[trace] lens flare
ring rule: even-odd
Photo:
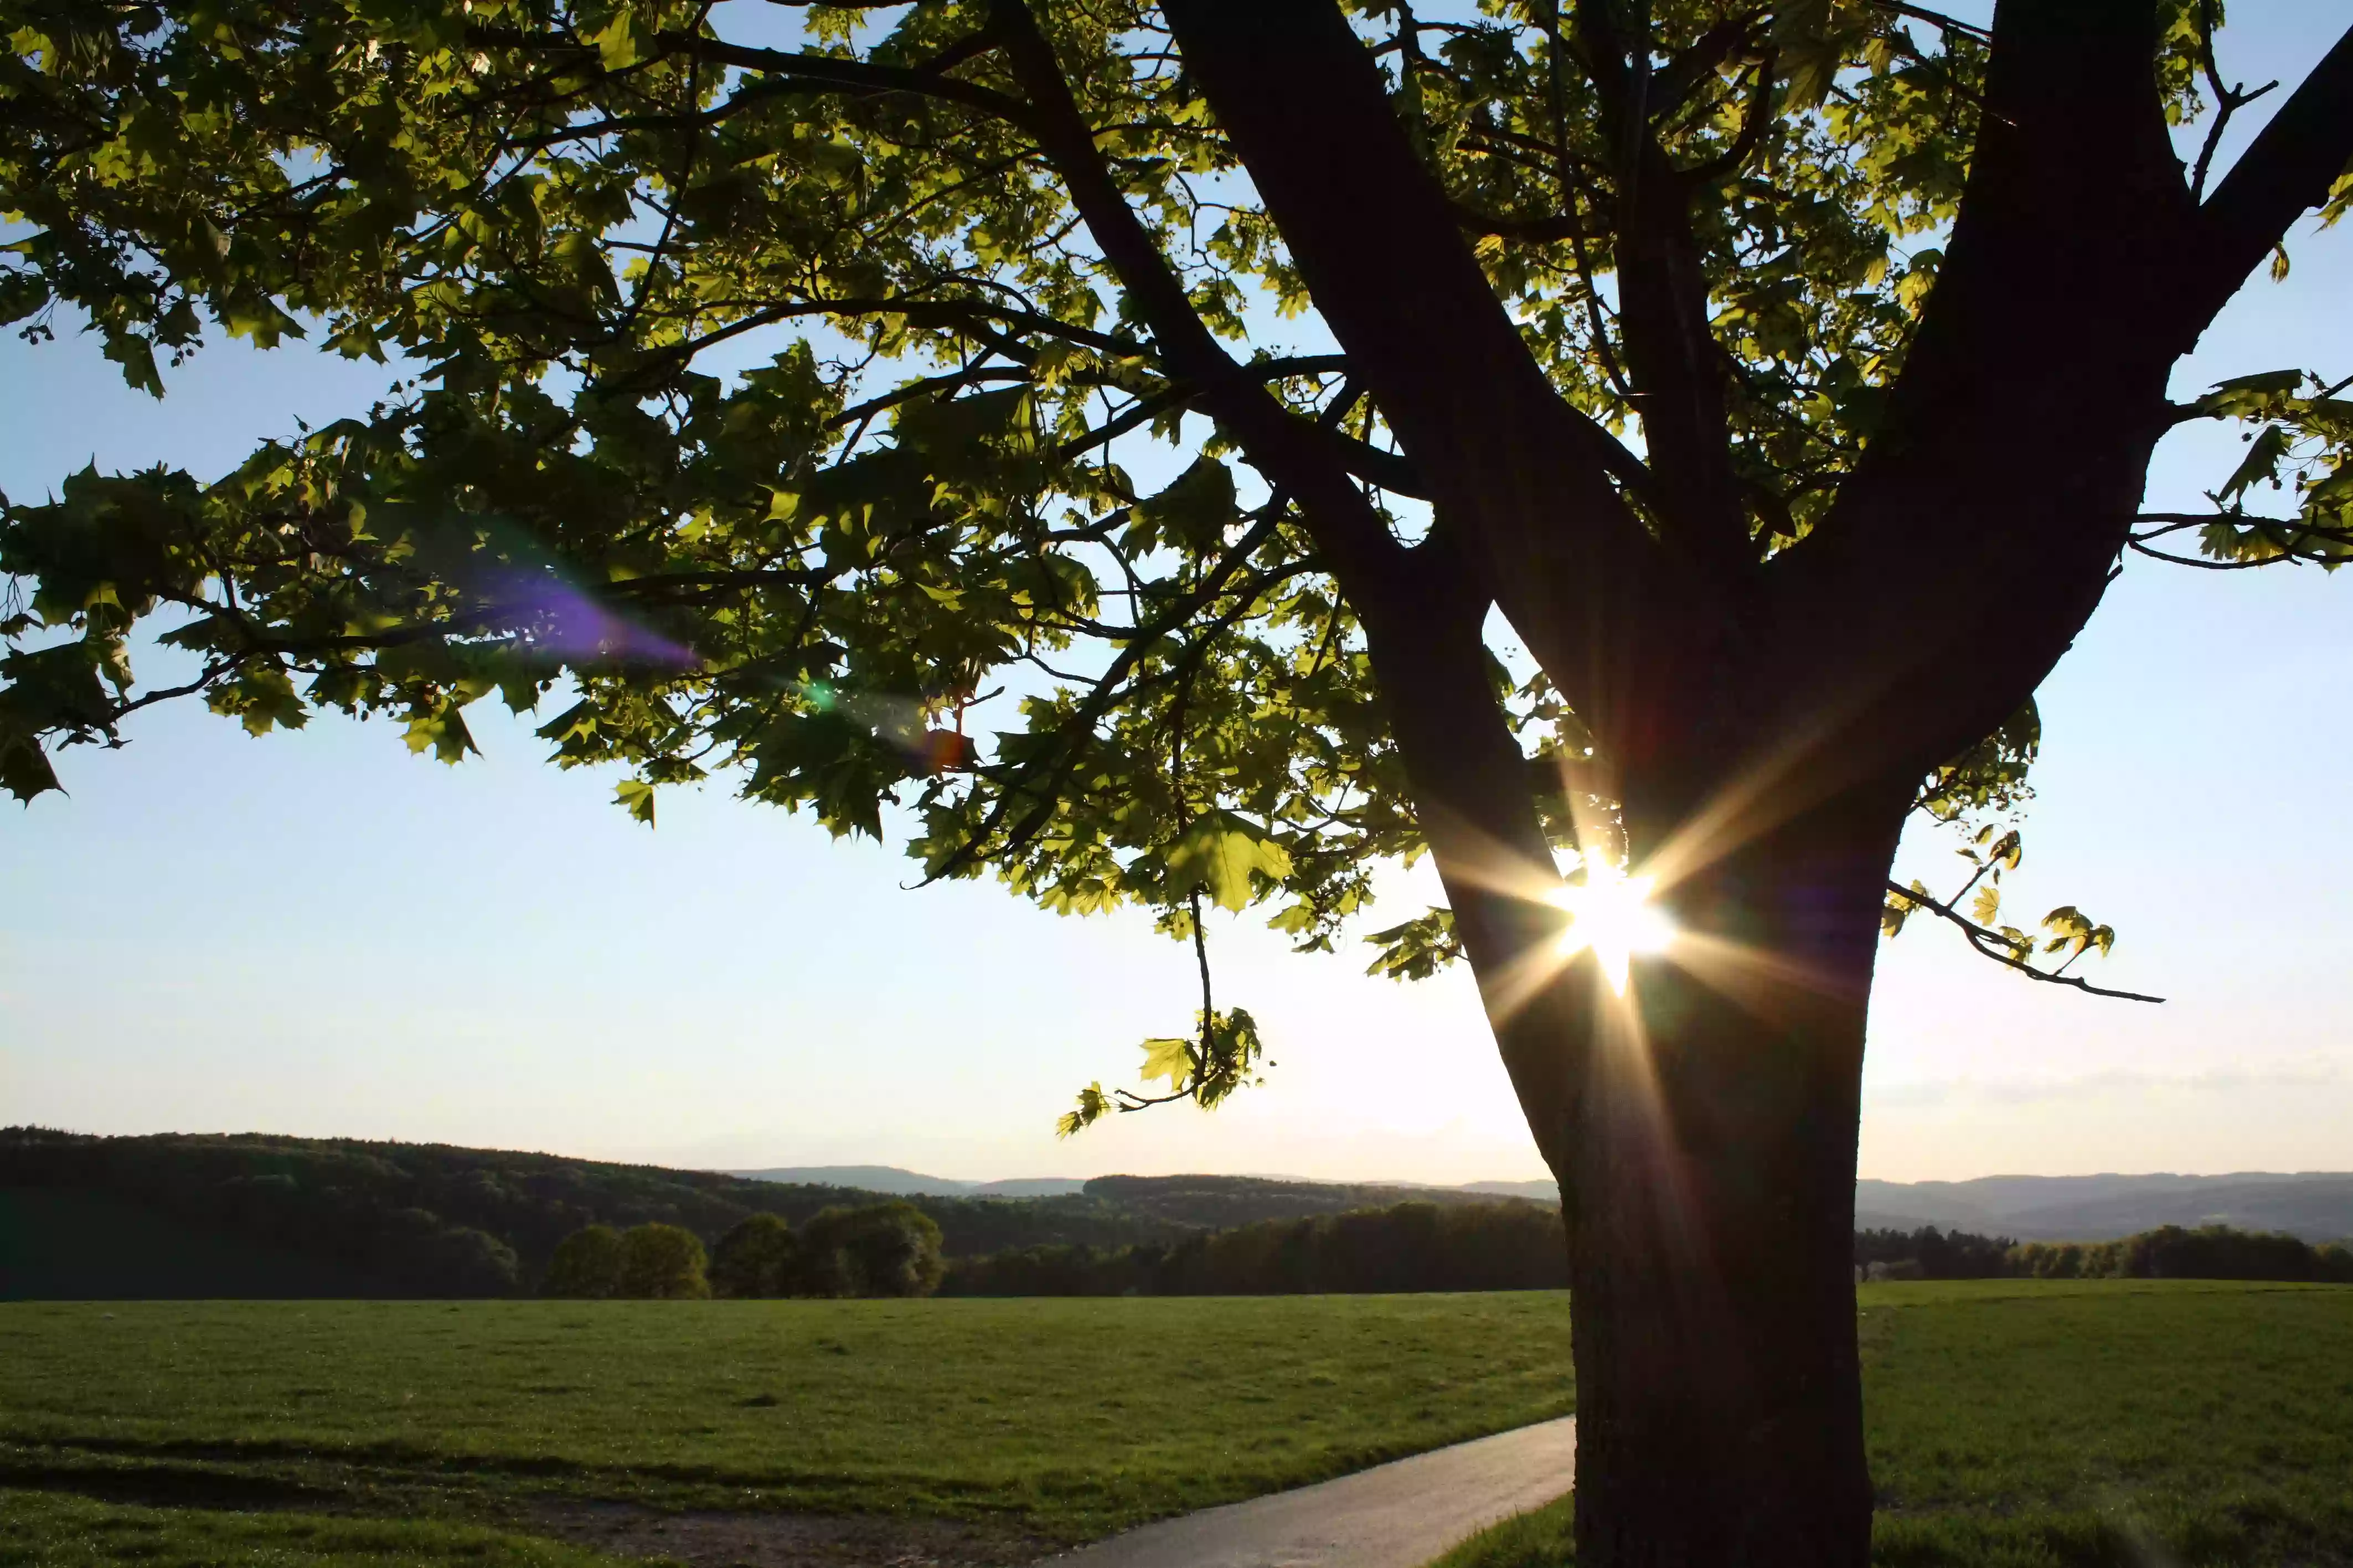
[[[1570,914],[1570,922],[1558,938],[1559,952],[1564,961],[1589,948],[1616,996],[1625,996],[1633,954],[1663,952],[1674,940],[1674,928],[1663,911],[1648,902],[1656,879],[1649,876],[1628,877],[1620,868],[1600,857],[1588,857],[1584,883],[1561,887],[1547,897]]]

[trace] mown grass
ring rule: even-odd
[[[533,1497],[552,1493],[696,1506],[995,1518],[1060,1540],[1325,1478],[1383,1459],[1565,1413],[1572,1407],[1566,1304],[1557,1294],[1444,1297],[868,1302],[121,1303],[0,1305],[0,1484],[65,1488],[121,1500],[468,1519],[514,1517]]]
[[[1873,1558],[1886,1568],[2147,1568],[2156,1564],[2353,1564],[2353,1289],[2333,1287],[2101,1281],[1887,1285],[1862,1292],[1867,1436],[1878,1499]],[[1485,1531],[1440,1561],[1443,1568],[1559,1568],[1574,1557],[1567,1501]]]

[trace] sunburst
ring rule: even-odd
[[[1651,876],[1630,876],[1604,856],[1586,855],[1583,883],[1563,885],[1547,897],[1570,914],[1570,921],[1556,940],[1563,963],[1589,948],[1614,994],[1622,999],[1626,993],[1633,955],[1663,952],[1672,944],[1676,931],[1666,912],[1650,901],[1656,879]]]

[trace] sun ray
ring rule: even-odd
[[[1583,884],[1567,884],[1552,891],[1550,900],[1569,912],[1570,920],[1557,942],[1564,961],[1589,948],[1615,996],[1625,997],[1634,955],[1666,952],[1675,940],[1675,928],[1663,910],[1650,901],[1656,879],[1650,875],[1630,876],[1605,854],[1589,850],[1582,857],[1586,875]]]

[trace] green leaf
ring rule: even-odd
[[[1366,936],[1364,940],[1382,951],[1366,971],[1368,975],[1386,975],[1396,980],[1424,979],[1461,958],[1462,950],[1455,931],[1453,912],[1450,908],[1431,907],[1424,915]]]
[[[2230,379],[2216,384],[2197,404],[2200,411],[2225,416],[2247,416],[2279,412],[2306,379],[2303,372],[2297,369],[2285,369]]]
[[[616,787],[616,799],[633,818],[651,827],[655,825],[655,786],[641,780],[632,779],[620,782]]]
[[[1080,1090],[1075,1109],[1057,1120],[1056,1133],[1058,1139],[1068,1138],[1090,1126],[1113,1109],[1112,1101],[1103,1089],[1099,1080]]]
[[[1239,520],[1236,487],[1230,468],[1216,458],[1205,457],[1196,460],[1175,481],[1153,496],[1136,504],[1127,538],[1131,548],[1148,549],[1165,542],[1198,550],[1216,547]]]
[[[455,705],[446,702],[430,710],[412,716],[406,726],[406,742],[412,752],[421,753],[430,748],[438,761],[454,766],[469,753],[478,752],[460,711]]]
[[[49,761],[34,737],[21,732],[12,732],[0,719],[0,786],[21,802],[27,803],[43,793],[62,788]]]
[[[2268,425],[2250,441],[2248,454],[2214,498],[2217,504],[2228,506],[2241,498],[2245,490],[2258,484],[2266,483],[2278,487],[2280,465],[2289,457],[2291,444],[2288,430],[2279,424]]]
[[[1183,1088],[1194,1070],[1194,1041],[1178,1037],[1154,1037],[1143,1042],[1144,1064],[1139,1076],[1147,1082],[1156,1079],[1165,1079],[1173,1091]]]
[[[1290,874],[1293,864],[1289,852],[1265,830],[1231,813],[1219,811],[1205,814],[1188,827],[1166,853],[1171,893],[1181,898],[1196,890],[1206,892],[1219,907],[1239,912],[1257,896],[1254,876],[1275,884]]]
[[[108,333],[102,348],[104,357],[121,366],[124,381],[131,386],[161,400],[164,392],[152,346],[145,339],[126,333]]]

